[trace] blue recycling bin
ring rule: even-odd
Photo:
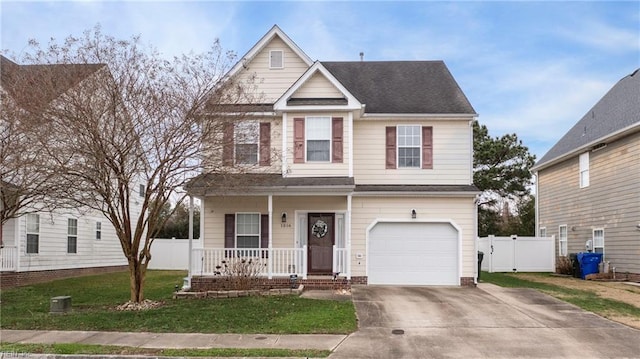
[[[595,273],[599,273],[599,264],[602,260],[602,253],[584,253],[582,252],[577,254],[577,259],[580,265],[580,270],[581,272],[580,277],[584,280],[587,275]]]

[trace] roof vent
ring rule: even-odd
[[[599,143],[595,145],[592,147],[592,151],[596,151],[601,149],[607,146],[607,144],[603,142],[604,143]]]
[[[364,58],[364,52],[360,52],[359,54],[360,58],[361,63],[362,62]]]

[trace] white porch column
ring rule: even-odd
[[[347,194],[347,209],[345,221],[346,234],[347,259],[346,263],[347,269],[347,279],[351,279],[351,260],[352,262],[351,255],[351,222],[352,200],[352,194]]]
[[[194,199],[191,194],[189,197],[189,213],[188,236],[188,274],[187,281],[184,285],[189,288],[191,287],[192,270],[193,248],[193,235],[194,227],[193,229],[194,221]]]
[[[14,242],[16,250],[16,255],[15,270],[16,272],[20,272],[21,255],[21,236],[20,227],[21,229],[20,223],[22,219],[25,216],[21,216],[14,219]]]
[[[273,271],[273,255],[272,251],[273,245],[273,196],[270,194],[268,197],[268,260],[267,258],[268,264],[268,278],[271,279]]]

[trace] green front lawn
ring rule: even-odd
[[[245,333],[282,334],[300,334],[321,333],[344,334],[357,330],[355,311],[352,303],[301,298],[296,296],[249,297],[227,299],[172,299],[174,286],[181,283],[185,273],[177,271],[150,271],[147,275],[145,298],[165,302],[161,308],[138,312],[122,312],[113,309],[129,299],[128,273],[120,273],[68,279],[1,291],[0,326],[4,329],[51,330],[80,330],[150,332]],[[72,297],[72,312],[65,314],[49,314],[51,296],[68,295]]]

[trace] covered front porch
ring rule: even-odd
[[[303,280],[318,278],[340,278],[349,280],[351,276],[351,240],[350,236],[351,196],[354,187],[352,178],[284,178],[280,175],[258,175],[244,174],[234,176],[233,184],[229,184],[229,176],[220,181],[213,181],[210,175],[196,180],[188,188],[190,194],[201,200],[201,237],[203,241],[203,248],[192,249],[189,270],[189,280],[193,277],[209,277],[224,276],[239,270],[248,271],[250,275],[267,279],[288,279],[293,276]]]

